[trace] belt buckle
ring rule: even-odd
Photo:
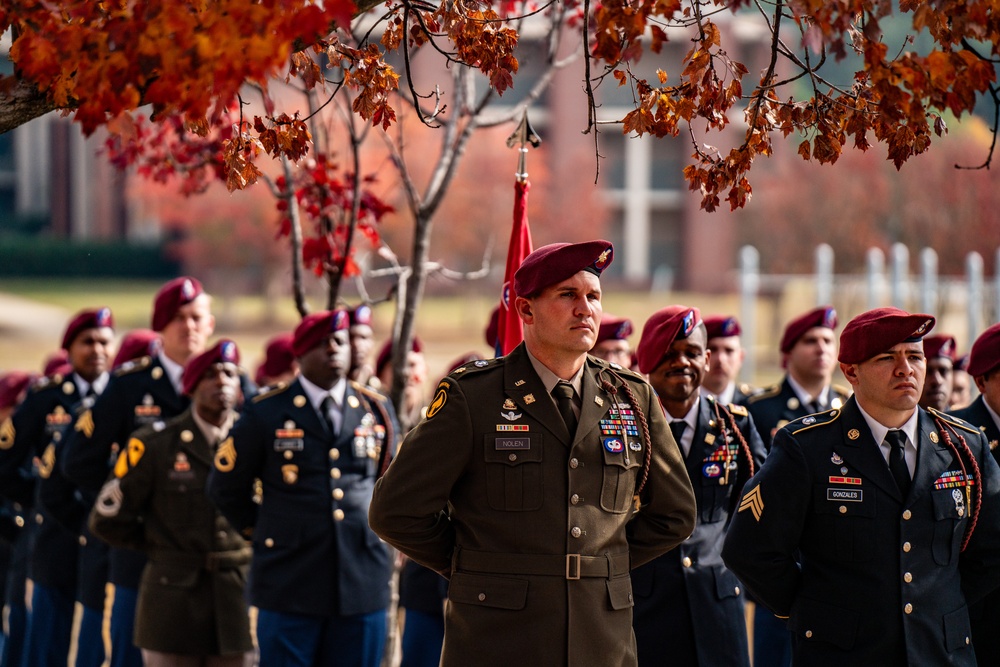
[[[581,577],[581,561],[580,554],[566,554],[566,580],[579,580]]]

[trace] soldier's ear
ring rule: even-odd
[[[515,310],[522,320],[524,322],[530,324],[533,317],[532,312],[531,303],[529,300],[522,297],[515,297]]]

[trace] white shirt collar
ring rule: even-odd
[[[74,373],[74,381],[78,391],[81,396],[86,396],[88,389],[93,387],[95,394],[100,395],[104,391],[110,378],[109,372],[104,372],[91,383],[87,383],[78,373]]]
[[[830,402],[829,399],[829,393],[830,389],[829,385],[825,385],[819,395],[814,398],[789,374],[785,376],[801,404],[805,405],[806,403],[817,402],[822,406],[828,406]]]
[[[160,362],[168,378],[178,395],[182,395],[183,387],[182,378],[184,366],[174,361],[161,352],[158,356]]]
[[[725,405],[733,403],[735,395],[736,386],[735,381],[730,381],[721,393],[715,394],[702,386],[701,390],[705,396],[714,396],[719,403]]]
[[[332,397],[338,409],[342,406],[346,390],[347,383],[345,378],[341,378],[329,390],[325,390],[310,381],[304,376],[300,374],[298,377],[305,393],[309,399],[310,403],[316,410],[321,411],[323,402],[327,396]]]
[[[916,408],[910,418],[899,429],[906,435],[907,441],[904,446],[904,456],[912,478],[915,470],[917,454],[917,431],[920,409]],[[883,425],[866,412],[858,402],[858,406],[869,428],[887,463],[889,459],[890,446],[885,441],[886,435],[891,429]]]

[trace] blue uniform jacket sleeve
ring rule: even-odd
[[[787,430],[779,430],[776,434],[769,454],[761,469],[744,488],[743,496],[725,538],[722,555],[724,561],[757,599],[779,616],[789,615],[799,585],[800,571],[795,557],[811,502],[811,478],[799,444]]]

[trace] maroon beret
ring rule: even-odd
[[[957,344],[954,337],[946,334],[936,334],[928,336],[923,339],[924,354],[927,359],[942,357],[950,359],[954,364],[957,360]]]
[[[34,378],[33,374],[22,371],[11,371],[0,376],[0,409],[11,408],[15,407],[20,403],[20,399],[23,393]]]
[[[390,338],[382,347],[377,357],[375,369],[375,375],[379,376],[388,364],[391,356],[392,348],[392,342]],[[422,341],[414,335],[411,347],[411,351],[419,353],[423,350]]]
[[[888,350],[900,342],[917,342],[934,327],[935,317],[925,314],[914,314],[892,307],[885,307],[867,311],[853,318],[845,327],[840,336],[839,362],[850,364],[860,363]]]
[[[293,350],[294,337],[292,333],[285,333],[272,337],[265,345],[265,361],[257,368],[255,380],[258,384],[265,384],[268,379],[277,377],[291,370],[295,357]]]
[[[82,311],[75,315],[66,328],[62,341],[62,348],[68,350],[70,346],[78,335],[83,331],[87,329],[108,327],[113,328],[113,317],[110,309],[105,307],[95,309]]]
[[[617,317],[604,312],[601,321],[596,342],[597,343],[608,340],[624,340],[633,333],[633,326],[630,319]]]
[[[170,281],[163,285],[154,298],[154,305],[151,326],[153,330],[158,332],[163,330],[175,316],[179,308],[191,302],[204,292],[200,282],[192,277],[180,277]]]
[[[370,306],[366,304],[362,304],[349,311],[349,325],[371,325],[373,313]]]
[[[156,332],[148,329],[136,329],[125,333],[111,367],[116,368],[125,363],[157,352],[160,338]]]
[[[489,322],[484,333],[485,339],[490,348],[492,349],[496,348],[498,335],[499,323],[500,306],[496,306],[492,311]]]
[[[704,318],[704,323],[706,327],[708,339],[723,337],[739,336],[742,331],[739,321],[735,317],[724,315],[712,315]]]
[[[967,371],[971,376],[976,377],[988,374],[1000,365],[1000,322],[989,327],[977,338],[972,347],[969,356],[969,362]]]
[[[675,340],[686,338],[690,335],[701,320],[699,309],[681,305],[674,305],[662,309],[653,314],[646,322],[636,351],[636,355],[640,372],[647,374],[655,369]]]
[[[322,311],[305,316],[296,328],[293,335],[292,352],[297,358],[302,356],[327,339],[332,333],[350,328],[348,311],[341,309],[330,311]]]
[[[580,271],[586,270],[599,276],[613,260],[613,246],[609,241],[597,240],[580,243],[559,243],[547,245],[535,250],[524,259],[514,275],[513,285],[515,294],[522,297],[533,297],[545,288],[571,277]]]
[[[59,372],[61,373],[62,369],[66,368],[72,370],[68,362],[68,354],[65,349],[61,349],[47,357],[43,366],[43,376],[51,376]]]
[[[967,372],[969,367],[970,359],[970,355],[971,354],[967,353],[957,358],[956,362],[953,369]]]
[[[184,394],[189,395],[193,392],[207,371],[216,363],[228,363],[238,364],[240,359],[238,348],[232,340],[222,339],[206,351],[194,357],[185,365],[182,376],[182,386]]]
[[[794,319],[787,324],[780,342],[779,350],[783,353],[789,353],[797,342],[806,332],[815,327],[821,327],[835,329],[837,325],[837,317],[835,309],[831,306],[821,306]]]

